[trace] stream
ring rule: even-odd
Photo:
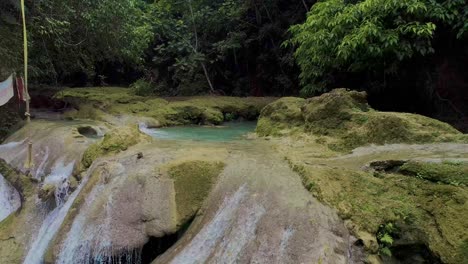
[[[24,208],[17,217],[20,225],[29,226],[30,221],[34,222],[30,229],[18,229],[12,234],[16,237],[13,245],[20,245],[25,252],[22,264],[40,264],[51,261],[50,252],[54,263],[151,263],[229,263],[253,261],[259,263],[301,263],[309,261],[324,261],[330,263],[356,263],[360,255],[353,245],[354,241],[334,211],[320,203],[305,190],[297,174],[292,171],[282,157],[273,150],[270,142],[259,140],[244,140],[246,135],[255,130],[255,123],[232,122],[220,127],[183,127],[152,129],[140,125],[141,131],[154,137],[156,141],[132,147],[125,151],[96,161],[86,172],[75,190],[69,188],[73,173],[83,152],[96,139],[78,136],[89,130],[77,133],[75,128],[63,124],[42,124],[49,129],[35,135],[35,162],[38,166],[35,177],[44,181],[37,186],[52,185],[55,190],[55,207],[47,210],[44,216],[37,215],[45,208],[43,202],[35,195],[26,199]],[[225,163],[225,167],[213,188],[204,198],[203,213],[197,214],[184,235],[177,223],[179,206],[174,180],[162,172],[166,166],[200,161]],[[25,158],[24,142],[8,141],[1,149],[0,157],[5,157],[14,165],[21,168]],[[158,247],[166,248],[149,260],[143,254],[145,245],[157,238],[162,238]],[[0,197],[2,204],[7,203],[17,206],[10,197]],[[181,233],[177,239],[163,237]],[[11,140],[21,139],[21,134],[14,136]],[[0,177],[0,189],[6,186]],[[193,167],[203,172],[203,167]]]
[[[176,140],[184,140],[205,141],[220,142],[238,140],[243,140],[247,134],[255,132],[256,122],[249,122],[227,122],[220,126],[185,126],[162,128],[148,128],[145,124],[140,124],[140,130],[145,133],[157,139]]]

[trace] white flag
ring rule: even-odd
[[[14,96],[13,77],[11,74],[10,77],[5,81],[0,83],[0,106],[4,105]]]

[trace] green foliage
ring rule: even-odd
[[[151,83],[143,79],[140,79],[138,80],[130,86],[130,87],[135,95],[142,96],[146,96],[153,95],[154,93],[154,89]]]
[[[0,1],[0,72],[0,77],[2,80],[9,76],[12,71],[20,69],[22,56],[21,55],[22,39],[21,30],[17,14],[19,14],[19,1],[9,0]]]
[[[31,37],[30,53],[31,57],[31,68],[33,77],[40,80],[56,80],[62,78],[69,74],[77,72],[83,72],[93,76],[96,65],[101,62],[124,62],[131,65],[137,65],[142,63],[144,53],[153,38],[152,28],[148,18],[145,13],[145,3],[141,0],[106,0],[96,1],[92,0],[74,1],[54,0],[50,1],[36,1],[31,6],[32,11],[27,14],[29,19],[29,30]]]
[[[266,90],[271,93],[290,93],[297,85],[297,79],[295,66],[292,56],[292,49],[282,49],[280,43],[284,41],[289,25],[303,21],[305,13],[302,1],[276,0],[269,0],[259,3],[237,0],[218,0],[214,1],[200,0],[186,0],[182,1],[162,0],[154,3],[150,9],[150,15],[153,19],[156,40],[152,61],[147,67],[158,70],[152,70],[148,79],[152,79],[155,83],[164,82],[171,91],[170,95],[188,95],[208,93],[210,86],[208,80],[212,83],[214,90],[221,93],[231,92],[237,95],[244,95],[250,93],[252,89],[257,93],[262,93]],[[313,1],[305,0],[305,4]]]
[[[377,236],[376,235],[379,245],[379,253],[386,256],[392,256],[391,249],[390,249],[394,242],[394,238],[392,238],[398,234],[398,230],[394,224],[392,223],[388,223],[380,226],[378,231]]]
[[[395,71],[401,61],[407,60],[417,56],[425,56],[435,52],[432,42],[437,26],[451,28],[452,32],[460,38],[464,36],[468,25],[466,4],[464,0],[448,0],[444,1],[426,0],[364,0],[351,3],[343,0],[323,0],[313,6],[305,23],[291,27],[292,39],[285,45],[297,45],[295,56],[301,70],[301,80],[304,87],[303,93],[308,94],[324,91],[327,83],[331,82],[334,73],[339,71],[362,72],[382,72],[386,74]]]

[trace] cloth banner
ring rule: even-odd
[[[24,79],[21,77],[17,77],[16,80],[16,87],[18,96],[18,100],[19,102],[28,100],[27,99],[26,96],[26,93],[24,83]]]
[[[11,74],[10,77],[5,81],[0,83],[0,106],[4,105],[14,96],[13,77]]]

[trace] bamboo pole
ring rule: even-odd
[[[23,24],[23,35],[24,57],[24,94],[26,101],[26,110],[25,115],[27,120],[27,124],[31,123],[30,106],[30,98],[28,90],[28,48],[27,29],[26,25],[25,6],[24,0],[21,0],[21,9]],[[32,147],[33,143],[30,139],[28,143],[28,148],[27,155],[28,155],[25,167],[30,170],[33,166],[33,162]]]
[[[30,99],[28,89],[28,47],[27,30],[26,26],[25,7],[24,0],[21,0],[21,8],[23,24],[23,35],[24,57],[24,85],[26,104],[26,113],[25,113],[27,120],[29,124],[31,120],[30,117]]]

